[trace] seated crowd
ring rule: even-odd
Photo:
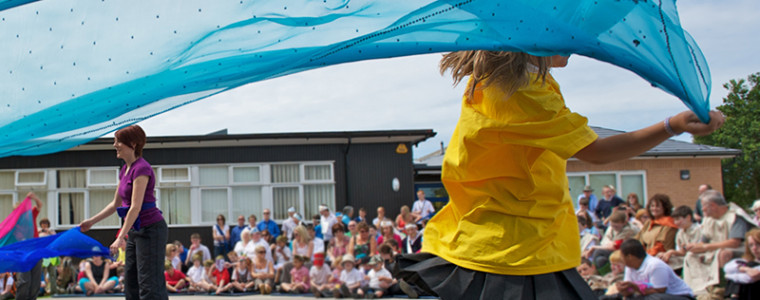
[[[615,195],[614,188],[610,186],[603,188],[604,199],[590,201],[589,192],[589,186],[579,198],[579,207],[576,212],[580,234],[581,264],[577,270],[600,299],[760,299],[760,232],[757,214],[760,214],[760,199],[751,207],[757,216],[751,218],[741,207],[727,201],[720,193],[705,186],[700,187],[698,212],[685,205],[674,208],[668,196],[663,194],[653,195],[643,208],[635,209],[640,205],[636,194],[629,195],[626,202]],[[701,213],[701,223],[696,221],[697,212]]]
[[[320,214],[313,216],[309,224],[292,207],[288,211],[288,219],[278,225],[270,218],[271,210],[263,209],[261,222],[256,215],[239,216],[235,226],[227,226],[224,215],[217,216],[217,223],[212,227],[213,249],[204,244],[199,233],[192,233],[188,247],[177,240],[166,245],[165,276],[168,293],[196,293],[211,294],[234,293],[288,293],[299,294],[310,293],[318,297],[376,298],[397,295],[414,298],[425,294],[421,289],[395,278],[391,274],[396,255],[419,252],[425,222],[434,212],[432,205],[422,210],[411,210],[405,205],[395,221],[387,218],[383,207],[377,207],[378,218],[367,220],[365,208],[359,209],[358,216],[353,217],[353,208],[347,205],[341,213],[334,214],[325,206],[319,206]],[[43,272],[41,294],[68,294],[81,293],[85,295],[119,293],[123,292],[123,268],[124,254],[122,250],[115,262],[99,256],[82,260],[77,266],[72,257],[64,257],[53,263]],[[13,275],[0,273],[2,299],[13,297],[11,291],[5,292],[5,286],[13,286]],[[49,228],[49,222],[42,219],[40,228],[40,232]],[[46,285],[49,280],[56,283]]]

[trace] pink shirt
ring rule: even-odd
[[[300,283],[305,285],[306,289],[310,289],[309,270],[304,266],[302,266],[302,267],[298,269],[294,268],[290,271],[291,277],[291,283]]]

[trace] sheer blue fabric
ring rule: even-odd
[[[30,239],[14,243],[0,248],[0,273],[7,272],[26,272],[32,269],[38,261],[44,258],[63,256],[71,256],[83,258],[94,256],[103,256],[110,259],[109,249],[80,231],[79,227],[75,227],[62,233],[50,236]]]
[[[546,0],[380,1],[297,0],[285,1],[198,1],[194,0],[138,1],[115,0],[101,1],[48,0],[42,1],[0,1],[0,156],[44,154],[63,150],[161,113],[241,85],[315,68],[361,60],[470,49],[521,51],[537,55],[576,54],[587,56],[628,69],[665,91],[679,98],[704,121],[708,120],[710,84],[708,66],[694,40],[681,28],[674,0],[623,0],[609,1],[577,0],[550,1]],[[264,99],[251,99],[264,105]]]

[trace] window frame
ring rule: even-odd
[[[21,186],[46,186],[48,181],[47,180],[47,175],[48,175],[45,169],[25,169],[23,170],[16,170],[14,183],[16,187]],[[22,173],[38,173],[36,172],[40,172],[44,175],[43,176],[42,182],[35,182],[23,183],[19,182],[19,175]]]

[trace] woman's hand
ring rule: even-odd
[[[118,255],[119,251],[119,249],[126,246],[125,239],[120,237],[116,237],[118,238],[111,244],[110,249],[111,254],[115,256]]]
[[[80,230],[81,232],[85,232],[89,230],[90,230],[94,223],[91,219],[86,219],[79,224]]]

